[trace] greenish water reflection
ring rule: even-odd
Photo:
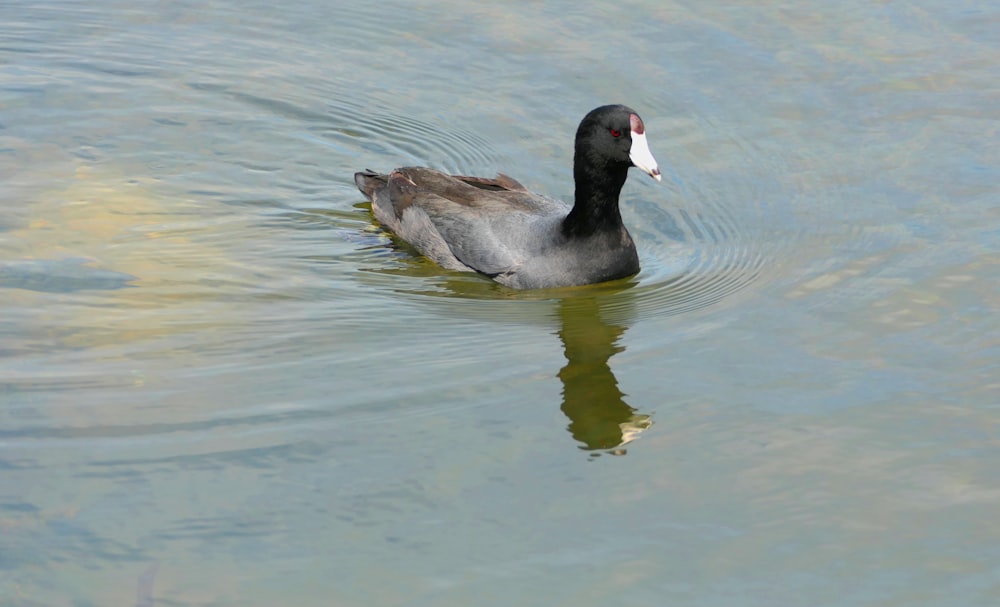
[[[563,399],[561,409],[570,420],[568,430],[584,449],[609,450],[616,454],[624,454],[623,446],[631,441],[652,424],[650,416],[638,413],[627,402],[610,365],[610,359],[625,348],[620,341],[627,328],[624,323],[607,323],[602,319],[600,301],[592,296],[561,300],[559,307],[559,316],[562,326],[558,333],[562,341],[567,362],[558,375],[563,384]]]

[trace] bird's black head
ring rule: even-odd
[[[642,120],[635,111],[625,105],[608,105],[594,109],[586,115],[579,125],[576,136],[575,151],[577,164],[585,166],[592,171],[613,171],[634,166],[645,172],[657,180],[661,179],[658,166],[649,149],[645,134],[645,127]]]

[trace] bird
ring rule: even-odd
[[[499,172],[495,178],[453,175],[427,167],[402,167],[385,174],[365,169],[354,174],[356,187],[371,201],[374,217],[383,226],[445,269],[478,273],[508,287],[519,289],[555,288],[593,284],[635,275],[640,268],[636,245],[622,221],[618,199],[630,167],[636,167],[659,182],[662,176],[647,143],[644,122],[635,110],[619,104],[601,106],[585,114],[575,134],[573,169],[575,188],[573,204],[527,190],[518,180]]]

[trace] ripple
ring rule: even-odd
[[[638,245],[643,269],[637,276],[600,285],[518,292],[469,273],[448,272],[419,257],[409,246],[389,236],[397,254],[390,261],[370,250],[364,253],[370,282],[445,308],[443,315],[454,314],[457,308],[478,317],[522,322],[533,315],[526,308],[527,303],[546,303],[583,293],[601,298],[603,312],[638,319],[690,313],[737,303],[740,295],[780,274],[785,265],[794,261],[793,249],[805,231],[789,214],[795,196],[779,182],[785,172],[780,158],[772,158],[744,140],[729,143],[739,151],[731,166],[702,168],[697,159],[680,153],[671,154],[675,176],[665,190],[632,177],[623,199],[626,219]],[[542,305],[536,318],[546,317],[550,306]],[[475,301],[474,307],[458,304],[462,300]],[[678,140],[691,143],[691,135]]]
[[[382,164],[399,166],[391,160],[403,158],[403,162],[436,167],[442,170],[459,173],[495,164],[497,155],[485,139],[460,127],[443,117],[440,122],[428,122],[396,112],[389,108],[372,105],[361,106],[347,100],[332,100],[329,111],[330,126],[322,130],[333,139],[349,139],[352,145],[358,145],[381,158],[379,165],[384,169],[393,168]]]

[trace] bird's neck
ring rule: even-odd
[[[571,237],[586,237],[600,232],[620,230],[624,229],[619,208],[619,198],[621,190],[626,180],[628,167],[590,166],[578,159],[574,164],[575,194],[574,206],[563,223],[563,233]]]

